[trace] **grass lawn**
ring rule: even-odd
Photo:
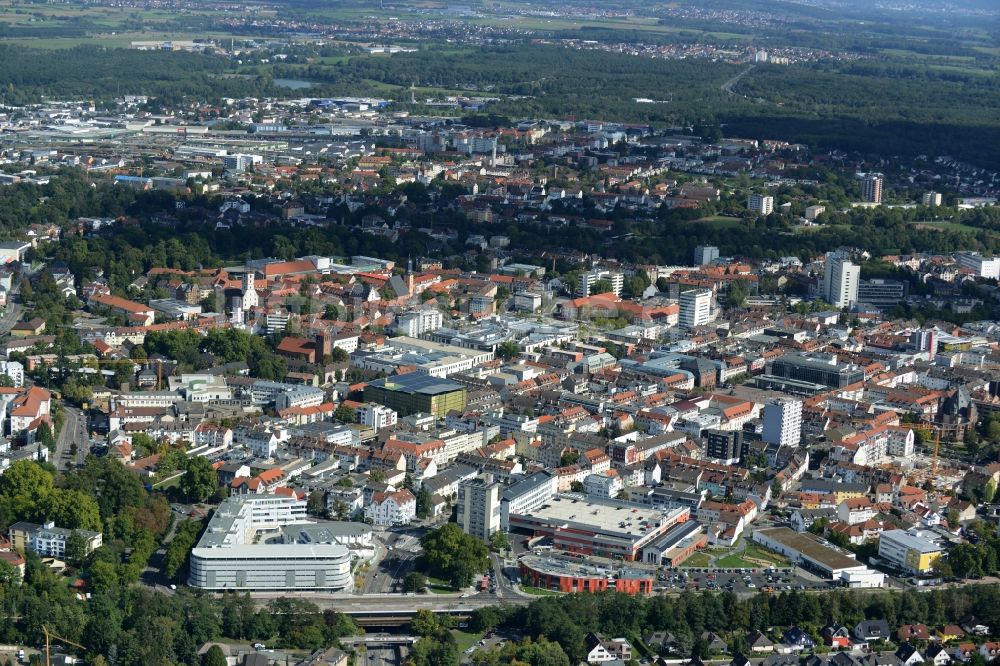
[[[478,633],[465,631],[463,630],[455,629],[451,631],[455,639],[458,650],[462,652],[474,645],[483,638],[484,633]]]
[[[741,554],[734,553],[716,561],[716,566],[720,568],[760,568],[765,565],[760,562],[768,562],[776,566],[788,566],[788,560],[779,554],[763,549],[754,544],[747,544],[745,551]]]
[[[740,555],[732,554],[716,561],[715,566],[719,568],[760,568],[761,565],[757,563],[744,560]]]
[[[756,545],[748,545],[745,551],[745,555],[757,559],[769,561],[779,566],[787,566],[789,563],[788,559],[777,553],[766,550]]]
[[[563,594],[560,592],[554,591],[542,588],[527,586],[522,586],[521,590],[527,594],[538,596],[557,596]]]
[[[436,577],[428,576],[427,579],[427,588],[431,593],[438,594],[452,594],[458,591],[451,586],[450,582]]]
[[[708,553],[702,552],[696,552],[683,562],[681,563],[680,567],[699,568],[704,568],[709,566],[711,557]]]
[[[958,223],[942,220],[926,220],[922,221],[914,221],[909,224],[919,228],[931,228],[935,229],[957,231],[974,232],[976,228]]]

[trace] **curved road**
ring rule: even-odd
[[[721,90],[729,94],[734,95],[739,94],[734,92],[733,87],[746,75],[756,67],[752,63],[747,69],[741,72],[724,83],[720,87]]]

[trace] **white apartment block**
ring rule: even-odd
[[[924,206],[932,207],[941,206],[942,204],[942,195],[938,192],[931,191],[925,193],[922,198],[922,202]]]
[[[773,196],[765,195],[753,194],[748,197],[747,206],[749,210],[763,216],[770,215],[774,209],[774,200]]]
[[[0,361],[0,375],[5,375],[9,377],[16,388],[21,388],[24,383],[24,368],[22,364],[16,361]]]
[[[617,295],[620,295],[624,284],[624,277],[622,273],[603,270],[595,270],[580,275],[577,287],[577,294],[582,297],[590,296],[592,287],[598,282],[602,280],[607,280],[611,286],[611,291]]]
[[[365,509],[365,517],[376,525],[383,526],[402,525],[407,524],[416,516],[416,501],[414,495],[408,490],[404,489],[391,493],[376,493],[369,504]]]
[[[850,261],[848,257],[834,253],[827,253],[824,276],[824,299],[837,308],[847,308],[857,302],[860,279],[860,267]]]
[[[305,386],[293,386],[293,387],[278,394],[275,400],[276,409],[297,408],[302,408],[318,406],[324,403],[326,398],[325,392],[321,389],[315,387]]]
[[[398,315],[395,321],[395,328],[399,334],[410,337],[418,337],[423,334],[439,329],[443,326],[443,316],[441,311],[433,308],[425,308]]]
[[[699,246],[694,249],[693,264],[696,266],[701,266],[710,264],[715,260],[719,258],[719,252],[718,247],[712,246]]]
[[[512,483],[505,488],[501,495],[501,527],[505,530],[509,529],[509,518],[511,514],[518,515],[528,514],[551,499],[557,492],[559,478],[548,471],[539,471]]]
[[[802,402],[791,398],[779,398],[773,402],[767,403],[764,408],[762,440],[766,442],[786,446],[797,447],[801,438],[802,416]]]
[[[397,412],[385,406],[372,403],[367,403],[356,408],[355,413],[355,417],[359,424],[371,427],[376,431],[397,425],[398,416]]]
[[[494,481],[491,476],[473,478],[462,482],[458,486],[457,501],[457,522],[464,532],[486,541],[494,533],[500,530],[500,484]]]
[[[592,473],[585,477],[583,482],[584,486],[584,490],[587,495],[593,495],[604,498],[614,498],[618,492],[622,490],[624,486],[622,478],[615,472],[611,471],[605,471],[601,473]]]
[[[710,323],[713,319],[712,302],[713,295],[710,289],[692,289],[680,293],[679,306],[680,311],[679,320],[680,325],[688,328],[692,328]]]
[[[29,549],[42,557],[65,558],[67,541],[74,532],[83,538],[85,545],[85,552],[89,554],[102,545],[102,533],[85,530],[74,530],[57,527],[52,521],[41,525],[19,522],[11,525],[9,533],[11,542],[17,547]]]

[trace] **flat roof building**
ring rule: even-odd
[[[549,500],[556,494],[558,483],[558,478],[550,472],[543,470],[532,474],[508,485],[502,492],[500,502],[500,511],[501,529],[509,531],[511,514],[524,514],[529,513]]]
[[[451,411],[463,411],[467,403],[467,391],[465,386],[453,381],[417,372],[410,373],[374,380],[364,388],[364,398],[366,402],[372,402],[387,406],[404,416],[420,412],[432,414],[437,417],[444,417]]]
[[[353,583],[351,568],[351,551],[341,541],[357,542],[366,538],[357,530],[340,533],[306,521],[306,502],[297,498],[269,495],[234,496],[223,502],[212,518],[205,532],[191,553],[189,585],[206,590],[304,591],[309,590],[335,591],[351,589]]]
[[[775,527],[754,530],[752,539],[766,548],[785,555],[793,562],[829,580],[840,580],[849,585],[856,587],[881,587],[884,581],[884,575],[872,571],[852,556],[831,546],[824,540],[808,532],[800,533],[786,527]]]
[[[688,521],[691,516],[689,508],[661,509],[608,499],[597,500],[574,494],[562,494],[527,513],[509,515],[510,530],[551,537],[555,549],[581,554],[623,559],[630,561],[641,559],[641,549],[660,538],[673,526]]]
[[[522,584],[544,589],[568,593],[579,592],[601,592],[610,590],[632,594],[650,594],[653,590],[653,574],[648,571],[621,569],[616,570],[608,567],[596,566],[558,557],[544,557],[533,555],[525,555],[519,560]]]
[[[486,476],[469,479],[459,483],[457,496],[457,522],[464,532],[483,540],[488,540],[492,534],[500,530],[500,484],[494,481],[491,474]]]
[[[823,357],[819,356],[808,356],[797,353],[783,355],[776,359],[767,366],[768,374],[773,376],[818,384],[834,388],[843,388],[848,385],[864,381],[865,377],[863,369],[855,365],[838,363],[836,356]]]
[[[400,367],[411,366],[418,368],[420,372],[440,377],[458,373],[466,373],[492,360],[494,356],[493,352],[480,349],[473,349],[405,336],[388,339],[383,347],[370,351],[358,351],[352,354],[351,362],[354,367],[390,373]]]
[[[928,533],[922,532],[913,532],[895,529],[885,531],[880,535],[879,546],[879,558],[884,562],[892,567],[908,573],[915,574],[926,573],[932,570],[935,563],[944,553],[942,545],[937,541],[930,538]]]

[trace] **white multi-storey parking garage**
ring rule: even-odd
[[[305,518],[305,502],[296,498],[271,495],[232,497],[222,503],[191,555],[189,582],[191,586],[208,590],[257,590],[264,591],[315,590],[331,591],[349,589],[353,583],[351,571],[351,552],[332,532],[329,539],[314,540],[323,530],[304,530],[290,527],[312,525]]]

